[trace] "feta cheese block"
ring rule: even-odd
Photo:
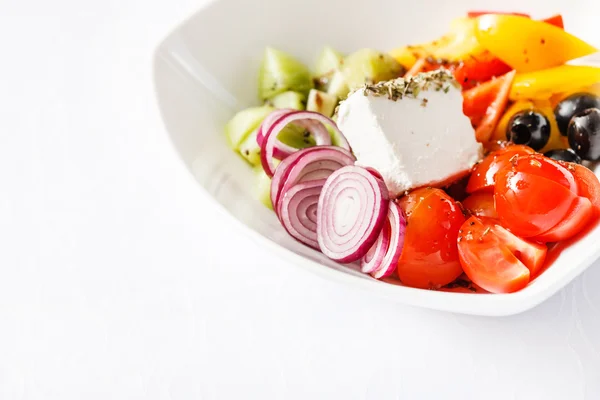
[[[439,70],[420,74],[410,78],[401,78],[372,85],[365,85],[355,91],[339,106],[337,124],[349,142],[356,157],[358,165],[372,167],[381,173],[392,195],[397,196],[412,188],[444,184],[467,172],[483,157],[482,145],[476,141],[473,127],[462,111],[463,101],[460,87],[448,71]]]

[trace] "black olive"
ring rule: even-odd
[[[571,149],[554,149],[556,150],[551,150],[545,153],[544,152],[544,156],[551,158],[555,160],[576,163],[581,165],[582,159]]]
[[[568,138],[570,147],[583,159],[592,161],[596,161],[600,160],[600,109],[596,108],[591,108],[577,114],[573,117],[568,127]]]
[[[508,140],[516,144],[526,145],[537,151],[540,150],[547,144],[550,137],[550,123],[546,117],[540,113],[535,111],[523,111],[514,115],[509,122],[506,135]]]
[[[587,93],[576,93],[562,100],[555,108],[554,112],[558,127],[560,132],[563,136],[567,136],[569,124],[573,116],[587,109],[594,108],[600,108],[600,97]]]

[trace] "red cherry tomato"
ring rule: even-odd
[[[466,191],[469,193],[473,193],[480,190],[485,190],[493,193],[496,173],[501,169],[510,164],[510,160],[516,155],[520,155],[535,154],[534,150],[526,146],[520,145],[512,145],[491,153],[480,163],[475,167],[467,185]]]
[[[580,195],[590,200],[595,210],[596,214],[600,214],[600,182],[597,176],[592,171],[585,167],[578,164],[561,162],[561,165],[568,169],[573,175],[577,184],[579,197]]]
[[[508,97],[516,71],[510,71],[500,77],[493,79],[473,88],[463,92],[463,113],[470,118],[475,131],[476,139],[482,143],[487,143],[490,139],[504,111],[508,102]]]
[[[493,78],[509,73],[512,68],[486,50],[482,53],[471,57],[459,63],[455,69],[453,74],[457,82],[461,84],[464,90],[468,90],[481,83],[488,81]],[[480,109],[476,115],[483,115],[486,109]]]
[[[538,271],[543,264],[547,251],[545,246],[523,240],[500,226],[492,220],[472,217],[462,225],[458,240],[458,251],[461,264],[468,277],[477,285],[493,293],[508,293],[517,291],[525,287],[529,283],[531,275]]]
[[[560,184],[578,195],[578,189],[576,181],[573,175],[568,168],[551,159],[540,154],[532,154],[530,155],[522,155],[512,160],[511,164],[513,172],[521,172],[541,176]]]
[[[562,185],[542,176],[520,172],[515,172],[510,168],[505,168],[497,174],[494,192],[496,211],[503,225],[517,235],[525,238],[537,236],[551,229],[564,219],[569,211],[576,201],[577,195]]]
[[[405,285],[421,288],[438,288],[453,281],[462,274],[462,269],[458,258],[456,242],[458,231],[465,218],[459,205],[441,189],[425,188],[416,190],[399,200],[399,204],[407,216],[407,224],[404,247],[397,268],[399,278]]]
[[[462,202],[463,207],[470,212],[471,215],[482,217],[498,218],[495,208],[494,201],[493,193],[485,192],[478,192],[471,195],[464,200]]]
[[[535,237],[534,239],[541,242],[556,242],[568,239],[574,236],[585,228],[593,216],[594,214],[594,208],[590,200],[585,197],[578,197],[573,207],[569,211],[562,221],[548,231]]]

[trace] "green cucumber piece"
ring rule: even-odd
[[[276,108],[289,108],[297,110],[304,110],[306,105],[306,96],[300,93],[292,91],[287,91],[273,97],[273,98],[268,101],[269,104]]]
[[[334,72],[334,73],[329,81],[327,88],[327,93],[335,96],[341,99],[345,99],[349,92],[349,88],[347,84],[343,73],[339,70]]]
[[[314,89],[312,89],[309,93],[307,104],[307,110],[317,112],[329,117],[333,115],[336,106],[338,102],[338,97],[334,95],[330,94]]]
[[[255,196],[262,204],[271,209],[273,209],[273,207],[270,194],[271,180],[266,174],[261,166],[259,166],[254,169],[255,175]]]
[[[341,70],[350,89],[354,89],[361,86],[366,83],[370,84],[393,79],[399,77],[404,71],[404,67],[388,54],[371,49],[361,49],[345,58]]]
[[[305,129],[295,125],[291,124],[287,126],[279,133],[278,138],[283,143],[298,149],[313,146],[316,144],[312,136],[305,136]],[[255,128],[239,146],[239,152],[241,156],[253,166],[257,166],[261,164],[260,153],[260,148],[256,140],[258,131],[259,130]]]
[[[262,100],[269,99],[278,94],[288,91],[295,91],[307,95],[313,85],[309,69],[302,63],[287,53],[268,47],[265,52],[264,58],[259,73],[259,95]]]
[[[258,129],[254,129],[248,136],[241,144],[239,150],[240,155],[255,167],[261,164],[260,153],[260,148],[257,142],[257,137]]]
[[[253,107],[245,109],[237,113],[225,126],[224,130],[229,145],[233,150],[238,151],[242,142],[248,137],[252,131],[256,129],[267,115],[275,109],[269,106],[262,106],[260,107]]]
[[[314,72],[316,77],[318,77],[329,74],[338,69],[340,66],[343,59],[343,55],[339,52],[335,50],[330,47],[324,47],[319,56],[317,60]]]

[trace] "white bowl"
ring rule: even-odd
[[[252,173],[247,164],[226,146],[222,128],[235,111],[258,103],[256,91],[257,69],[265,46],[270,45],[291,53],[311,65],[323,45],[329,45],[347,53],[365,46],[385,50],[405,44],[429,40],[444,33],[451,19],[473,9],[519,10],[541,17],[562,11],[569,31],[588,40],[595,39],[595,17],[598,13],[590,10],[591,2],[571,3],[555,0],[529,1],[527,7],[520,0],[492,1],[461,1],[445,2],[429,0],[407,2],[387,0],[350,0],[340,1],[306,0],[300,1],[278,0],[257,2],[244,0],[220,0],[209,5],[176,28],[158,47],[154,61],[154,77],[159,105],[169,134],[181,158],[214,202],[226,210],[249,235],[293,263],[330,279],[359,287],[402,303],[455,312],[484,315],[506,315],[518,313],[535,306],[559,290],[583,271],[600,256],[600,226],[563,252],[550,268],[519,293],[498,295],[451,293],[416,289],[380,282],[351,268],[334,263],[321,254],[298,243],[285,233],[273,213],[253,198]]]

